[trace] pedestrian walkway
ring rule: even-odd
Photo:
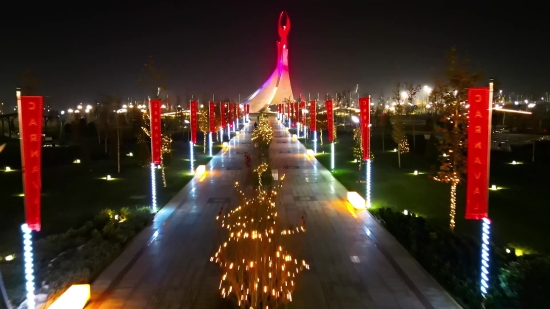
[[[355,212],[345,201],[347,191],[316,160],[305,155],[306,149],[299,141],[293,141],[283,126],[270,117],[275,132],[270,151],[270,162],[273,169],[286,176],[278,211],[283,226],[297,226],[305,217],[307,232],[291,238],[288,248],[293,255],[308,262],[311,270],[303,272],[298,279],[298,287],[288,308],[350,309],[359,308],[409,309],[418,308],[434,309],[461,308],[366,211]],[[235,181],[242,181],[245,177],[244,153],[251,150],[250,134],[253,126],[245,126],[241,135],[231,139],[229,148],[215,156],[206,168],[207,172],[204,176],[197,176],[172,199],[157,215],[152,226],[141,233],[123,253],[92,285],[92,302],[85,308],[96,309],[143,308],[187,308],[198,309],[233,308],[222,301],[218,290],[220,272],[217,265],[209,262],[209,258],[223,238],[214,218],[222,206],[226,210],[235,206],[236,201],[232,186]]]

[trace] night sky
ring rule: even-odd
[[[425,5],[417,1],[390,1],[383,5],[366,0],[350,6],[341,1],[320,5],[312,1],[296,1],[286,6],[282,1],[277,4],[233,5],[233,1],[225,1],[223,5],[212,1],[202,1],[203,5],[128,3],[101,7],[91,2],[75,2],[59,7],[38,7],[32,4],[13,10],[4,7],[0,16],[0,101],[8,105],[15,105],[15,91],[21,72],[27,69],[33,72],[39,82],[37,93],[48,97],[45,102],[57,108],[73,107],[80,102],[87,104],[95,102],[104,94],[136,99],[144,98],[148,93],[137,81],[149,56],[153,56],[159,69],[165,73],[169,94],[184,99],[192,94],[199,99],[215,94],[218,99],[227,97],[237,101],[239,93],[243,99],[255,91],[269,76],[275,67],[277,31],[277,22],[280,11],[286,10],[290,15],[289,54],[290,76],[294,94],[314,95],[352,89],[358,84],[360,94],[368,92],[375,96],[389,95],[396,82],[411,82],[422,85],[431,85],[444,67],[444,56],[453,46],[487,77],[498,77],[506,93],[533,94],[537,99],[550,90],[548,22],[543,18],[544,4],[528,5],[526,1],[510,3],[499,2],[500,9],[492,9],[481,0],[477,6],[464,1]]]

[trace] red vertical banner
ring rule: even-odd
[[[198,124],[197,113],[198,109],[198,105],[197,101],[193,101],[191,102],[190,113],[190,117],[191,137],[191,142],[196,145],[197,139]]]
[[[233,127],[233,123],[235,119],[234,118],[234,103],[229,103],[229,118],[230,126]]]
[[[317,101],[314,100],[310,101],[310,112],[309,110],[310,118],[310,130],[312,131],[316,131],[316,102]]]
[[[161,112],[161,108],[162,104],[161,100],[150,100],[150,133],[151,141],[152,163],[157,164],[161,164]]]
[[[329,100],[325,102],[327,117],[328,140],[328,141],[333,143],[334,137],[334,131],[333,133],[334,128],[334,124],[333,105],[333,100]]]
[[[216,124],[215,111],[215,107],[216,103],[214,102],[210,102],[209,105],[209,119],[210,133],[216,133]]]
[[[361,120],[360,118],[361,132],[362,140],[363,156],[363,160],[365,161],[370,159],[370,97],[360,98],[359,101],[360,114]]]
[[[482,88],[470,88],[468,91],[468,98],[469,110],[467,144],[468,153],[467,158],[467,190],[465,219],[480,220],[488,216],[488,199],[489,177],[490,155],[491,123],[491,110],[490,87],[484,87]]]
[[[26,223],[31,230],[40,231],[41,227],[41,161],[42,139],[43,109],[43,96],[21,96],[18,102],[19,126],[21,141],[21,151],[24,193],[25,213]]]
[[[294,122],[298,122],[300,121],[299,116],[299,104],[300,103],[296,102],[294,104]]]
[[[306,104],[303,100],[300,104],[300,111],[302,118],[301,122],[303,126],[306,126]]]
[[[226,103],[222,102],[221,104],[220,102],[220,110],[221,120],[222,130],[225,129],[226,125],[227,125],[226,116]]]
[[[249,104],[245,104],[245,116],[248,116],[250,112],[249,109],[250,105]]]

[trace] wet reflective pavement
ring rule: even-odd
[[[421,308],[433,309],[460,308],[454,301],[378,223],[367,211],[356,211],[345,201],[347,190],[333,178],[331,174],[314,159],[306,156],[306,149],[300,142],[292,139],[283,126],[271,116],[270,120],[275,132],[270,151],[270,165],[279,175],[286,174],[284,187],[277,206],[283,227],[297,226],[305,218],[307,230],[306,234],[294,236],[287,246],[290,252],[299,259],[305,259],[312,267],[300,275],[290,308],[386,308],[390,309]],[[214,219],[221,207],[233,208],[236,203],[233,187],[234,181],[244,181],[246,177],[244,153],[253,149],[250,140],[252,125],[244,127],[241,134],[232,138],[228,149],[217,154],[206,167],[206,174],[196,177],[185,187],[158,213],[152,226],[139,234],[118,259],[98,277],[92,286],[92,301],[86,308],[102,309],[135,308],[228,308],[219,295],[218,286],[221,274],[217,265],[209,262],[209,258],[224,238]]]

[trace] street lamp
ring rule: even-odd
[[[359,118],[357,116],[353,115],[351,117],[352,122],[356,124],[360,123],[359,122]]]

